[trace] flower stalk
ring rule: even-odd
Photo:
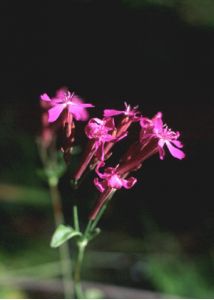
[[[81,274],[84,257],[85,251],[88,244],[100,231],[99,229],[95,233],[96,227],[98,223],[103,215],[108,205],[108,203],[113,195],[115,191],[111,191],[107,201],[105,203],[101,208],[96,216],[94,220],[90,219],[89,220],[84,232],[83,236],[79,238],[76,242],[77,248],[77,253],[76,260],[73,277],[74,289],[74,297],[77,299],[83,299],[84,297],[84,293],[81,282]],[[74,219],[74,224],[76,223],[75,227],[78,226],[79,221],[77,221],[78,220],[77,207],[74,206],[73,210],[75,218]]]
[[[58,164],[57,161],[57,155],[55,145],[55,140],[52,136],[52,140],[49,140],[48,146],[45,142],[42,134],[38,141],[38,148],[40,156],[42,162],[46,180],[48,184],[53,210],[53,213],[56,227],[64,223],[64,217],[62,207],[62,201],[60,193],[58,187],[59,175],[57,175],[56,169]],[[62,279],[64,295],[66,299],[71,299],[73,292],[71,282],[72,284],[72,267],[69,249],[68,243],[65,243],[59,247],[59,255],[62,275]]]

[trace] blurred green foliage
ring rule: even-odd
[[[145,250],[147,267],[144,271],[144,275],[146,276],[156,289],[167,295],[183,297],[184,298],[213,298],[214,294],[213,278],[210,276],[214,267],[213,260],[211,255],[189,253],[183,249],[183,246],[176,236],[169,233],[158,230],[151,232],[145,239],[146,248]]]
[[[2,288],[1,286],[0,293],[0,298],[3,299],[25,299],[27,296],[25,292],[15,287],[4,287]]]
[[[213,298],[214,294],[214,290],[213,283],[209,280],[208,275],[203,269],[207,262],[205,258],[200,258],[199,261],[195,258],[188,258],[182,255],[170,254],[172,255],[167,254],[163,255],[159,254],[157,255],[149,256],[147,261],[149,268],[149,277],[155,288],[163,293],[167,295],[175,295],[180,297],[189,298]]]
[[[189,254],[182,248],[182,244],[176,236],[159,228],[141,214],[142,219],[147,220],[146,229],[142,236],[134,236],[127,232],[115,230],[115,232],[104,230],[102,235],[90,245],[89,250],[86,256],[83,275],[84,280],[93,280],[115,284],[155,290],[169,296],[199,298],[211,298],[214,294],[214,290],[210,274],[212,274],[213,262],[212,257],[203,254],[199,255]],[[9,247],[4,243],[8,239],[2,235],[1,240],[0,259],[1,263],[0,272],[0,284],[2,287],[1,280],[10,280],[10,278],[27,276],[35,280],[40,279],[59,278],[61,274],[58,259],[58,251],[49,247],[50,239],[52,233],[51,218],[49,211],[50,207],[46,206],[42,206],[45,211],[43,215],[37,221],[33,227],[25,218],[29,210],[24,210],[17,212],[17,205],[15,210],[8,209],[12,204],[4,206],[5,213],[9,215],[16,211],[15,215],[17,219],[21,220],[23,224],[20,229],[17,225],[15,231],[8,232],[12,224],[7,224],[7,237],[9,234]],[[13,294],[16,299],[25,295],[20,289],[4,287],[2,291],[4,297],[9,298]],[[34,215],[40,210],[40,206],[34,206]],[[28,232],[24,231],[22,226],[28,226]],[[37,227],[37,233],[33,230]]]

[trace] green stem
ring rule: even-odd
[[[74,279],[74,295],[76,299],[83,299],[84,297],[84,295],[81,284],[81,272],[82,264],[84,256],[86,246],[88,241],[84,238],[78,241],[80,242],[77,243],[78,249],[77,258],[75,266]]]
[[[101,218],[105,211],[107,207],[108,203],[108,201],[106,201],[106,202],[101,208],[96,217],[91,226],[90,231],[93,231],[96,227]]]
[[[103,205],[97,214],[97,215],[93,222],[92,221],[92,225],[90,227],[90,231],[93,231],[96,227],[98,223],[103,215],[107,207],[109,202],[113,196],[116,190],[113,190],[110,194],[104,205]]]
[[[89,233],[90,235],[91,227],[92,223],[93,225],[93,220],[89,220],[84,233],[84,236],[87,240]]]
[[[77,243],[78,249],[77,258],[75,266],[74,275],[74,290],[75,298],[79,299],[83,299],[84,295],[81,284],[81,271],[85,250],[87,245],[89,241],[89,240],[93,238],[93,231],[96,227],[98,223],[105,211],[107,207],[109,202],[113,195],[115,191],[115,190],[110,193],[110,194],[107,201],[106,202],[101,208],[96,217],[95,220],[89,220],[84,233]],[[77,208],[74,207],[74,220],[75,228],[76,228],[78,217],[77,212]]]
[[[59,247],[60,260],[62,272],[62,276],[64,292],[64,295],[66,299],[71,299],[73,294],[72,287],[71,282],[72,284],[72,269],[70,256],[68,243],[67,242],[65,243]],[[56,228],[59,224],[64,224],[64,218],[62,210],[61,199],[61,197],[58,188],[58,180],[55,178],[53,178],[49,180],[49,186],[52,202]]]
[[[80,231],[79,223],[78,212],[78,210],[76,204],[73,208],[73,215],[74,223],[74,227],[76,231]]]

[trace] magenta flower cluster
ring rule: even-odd
[[[130,189],[136,184],[137,179],[129,174],[140,168],[145,160],[158,153],[161,160],[163,160],[167,149],[174,158],[181,160],[186,156],[182,150],[183,145],[179,139],[181,134],[177,131],[172,131],[163,121],[161,112],[159,112],[151,119],[142,115],[137,106],[133,108],[125,102],[125,110],[105,109],[103,113],[103,118],[94,118],[90,119],[85,127],[85,133],[88,139],[88,143],[79,166],[75,172],[73,179],[77,183],[87,168],[95,169],[97,176],[94,180],[94,184],[100,192],[100,196],[95,207],[90,216],[93,220],[105,202],[113,192],[121,188]],[[66,129],[65,132],[67,141],[63,149],[66,153],[70,152],[74,139],[74,135],[75,121],[87,121],[89,112],[85,109],[95,107],[91,104],[86,104],[76,95],[70,92],[66,89],[60,89],[52,99],[46,94],[41,95],[41,101],[47,103],[48,121],[51,124],[60,120],[60,124]],[[112,155],[112,148],[121,140],[128,136],[129,128],[134,123],[138,123],[138,137],[128,148],[115,167],[105,167],[107,159]],[[103,172],[100,168],[104,168]]]

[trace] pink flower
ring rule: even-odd
[[[162,113],[159,112],[151,119],[143,117],[140,118],[140,123],[141,127],[140,138],[136,142],[131,145],[118,164],[115,168],[110,167],[106,168],[102,174],[99,170],[99,168],[105,166],[104,162],[100,162],[96,168],[96,172],[99,177],[94,179],[94,184],[101,193],[97,202],[89,217],[90,220],[94,220],[105,203],[110,200],[115,191],[123,187],[127,189],[132,188],[137,181],[137,179],[133,177],[127,178],[131,172],[137,171],[142,165],[144,161],[153,155],[159,152],[160,158],[163,159],[165,154],[164,148],[165,144],[172,156],[182,160],[185,156],[184,152],[180,150],[183,146],[179,140],[180,132],[174,132],[165,125],[162,120]],[[121,114],[121,111],[107,110],[106,116],[111,116],[115,114]]]
[[[96,118],[91,118],[85,128],[85,132],[90,141],[86,149],[81,162],[77,170],[73,176],[76,183],[80,178],[92,160],[93,158],[94,160],[89,168],[94,168],[98,161],[104,161],[107,157],[105,149],[106,145],[108,146],[110,142],[113,144],[126,136],[127,132],[121,134],[116,137],[116,129],[115,124],[113,118],[106,118],[102,119]]]
[[[133,107],[133,108],[125,102],[125,110],[106,109],[104,111],[104,117],[110,117],[118,115],[123,115],[133,119],[136,121],[137,121],[139,120],[139,116],[140,112],[136,109],[138,109],[138,106]]]
[[[128,130],[132,123],[140,120],[140,112],[137,110],[138,106],[136,106],[133,108],[125,102],[125,110],[105,109],[104,112],[104,117],[110,117],[115,116],[122,115],[122,116],[117,123],[117,126],[115,132],[115,137],[125,136],[128,135]],[[110,151],[114,144],[113,142],[109,142],[105,147],[105,154],[106,156],[111,155]]]
[[[113,134],[116,129],[115,127],[114,120],[111,118],[105,118],[102,120],[98,118],[94,118],[90,120],[89,121],[85,128],[85,132],[88,138],[92,140],[94,140],[94,147],[96,151],[96,155],[99,159],[103,161],[105,155],[104,146],[106,142],[110,142],[114,141],[115,142],[125,137],[128,134],[120,135],[122,136],[116,138]]]
[[[88,104],[82,103],[82,100],[77,96],[66,89],[61,89],[57,92],[55,97],[51,99],[46,93],[40,96],[40,99],[47,102],[52,106],[48,111],[49,116],[48,120],[49,122],[53,122],[57,120],[64,109],[68,109],[68,111],[75,119],[79,121],[79,120],[84,121],[88,119],[88,114],[85,108],[94,107],[92,104]]]
[[[162,117],[162,113],[158,112],[151,120],[147,118],[142,117],[140,123],[142,128],[141,135],[141,142],[149,141],[153,138],[157,138],[158,140],[158,149],[160,157],[160,159],[163,159],[165,155],[164,146],[165,144],[172,156],[180,160],[184,158],[185,156],[184,152],[177,148],[182,148],[183,146],[181,142],[177,139],[181,136],[180,135],[179,131],[175,132],[168,128],[167,124],[163,124]]]
[[[102,120],[98,118],[91,118],[86,126],[85,131],[85,132],[89,139],[95,139],[101,141],[109,141],[113,139],[112,134],[108,133],[111,132],[115,129],[115,127],[114,120],[111,118],[107,118]]]
[[[98,190],[102,193],[108,188],[119,189],[120,189],[123,187],[127,189],[128,189],[132,188],[137,181],[137,179],[133,177],[131,177],[127,179],[122,178],[117,172],[117,167],[115,168],[109,167],[105,169],[104,173],[99,172],[99,168],[104,166],[104,163],[101,163],[97,166],[96,171],[97,175],[103,180],[101,181],[97,178],[94,179],[94,183]]]

